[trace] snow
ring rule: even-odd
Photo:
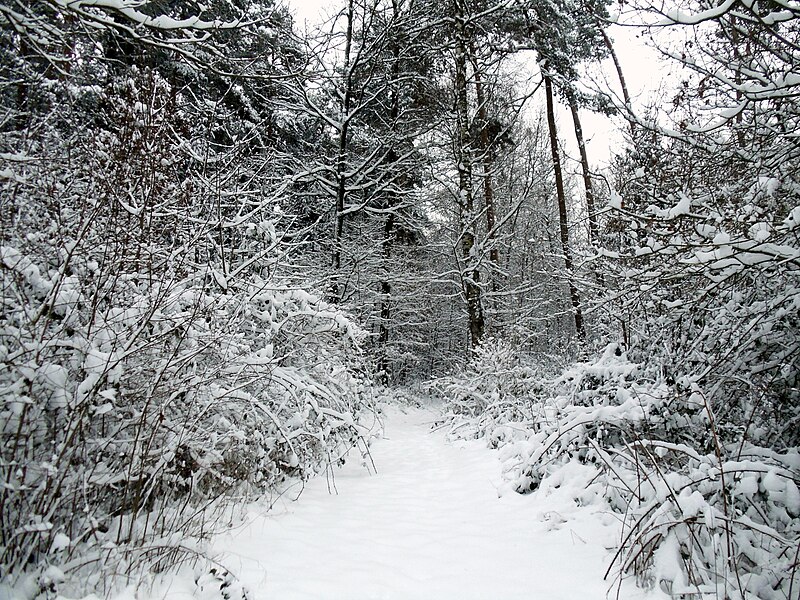
[[[762,190],[769,196],[775,196],[782,185],[782,181],[780,179],[773,177],[767,177],[763,176],[758,178],[758,188]]]
[[[385,438],[373,444],[372,457],[378,471],[375,475],[363,465],[349,464],[329,478],[322,475],[306,483],[297,503],[293,501],[300,488],[285,493],[268,513],[261,504],[249,507],[244,528],[215,539],[216,560],[238,576],[252,599],[411,599],[546,598],[550,599],[603,598],[613,585],[603,579],[618,532],[617,519],[595,507],[578,507],[574,502],[582,476],[548,488],[547,493],[523,497],[511,491],[503,480],[497,454],[478,442],[447,442],[444,432],[428,433],[436,414],[429,410],[387,408]],[[620,598],[664,598],[656,592],[645,592],[625,583]]]
[[[680,216],[689,215],[691,208],[691,198],[681,192],[679,195],[679,200],[676,205],[666,210],[661,210],[654,207],[653,211],[657,216],[668,219],[673,219]]]
[[[43,386],[52,393],[48,401],[48,406],[52,409],[65,408],[68,403],[68,394],[67,389],[68,371],[62,366],[48,363],[39,367],[36,371],[37,381],[41,382]]]
[[[87,351],[84,363],[84,370],[88,373],[99,375],[102,375],[108,367],[111,362],[111,354],[99,351],[97,348],[93,347]]]
[[[233,28],[236,23],[224,23],[220,21],[205,21],[197,17],[193,17],[182,19],[177,19],[164,15],[160,15],[153,17],[147,15],[134,9],[139,3],[130,3],[123,0],[58,0],[56,4],[75,10],[81,9],[85,6],[110,9],[120,13],[135,23],[141,25],[158,29],[167,30],[196,29],[203,30],[223,28]]]
[[[660,581],[676,582],[682,588],[685,584],[683,572],[681,568],[682,561],[680,551],[680,544],[674,533],[670,533],[663,544],[655,551],[655,560],[656,578]]]
[[[800,226],[800,205],[792,209],[789,213],[787,217],[784,221],[784,223],[789,230],[792,230],[799,226]]]
[[[666,11],[666,19],[657,23],[659,25],[667,25],[677,23],[689,25],[696,24],[713,19],[718,18],[726,13],[734,5],[734,0],[725,0],[724,2],[711,9],[700,11],[694,14],[690,14],[676,8]]]
[[[785,485],[774,469],[771,469],[764,477],[761,482],[761,485],[767,493],[777,495],[781,494]]]
[[[178,573],[165,574],[142,586],[130,586],[111,595],[112,600],[268,600],[300,600],[529,599],[565,600],[614,597],[623,600],[666,600],[664,584],[648,591],[636,588],[632,580],[610,582],[603,579],[620,538],[619,517],[600,504],[580,505],[583,492],[596,479],[597,467],[572,461],[543,481],[537,494],[519,495],[502,475],[498,451],[488,449],[482,441],[450,441],[444,429],[430,431],[440,414],[432,409],[383,405],[384,435],[372,444],[371,455],[359,461],[355,455],[343,468],[290,487],[269,506],[264,501],[243,507],[243,524],[210,540],[211,567],[184,565]],[[677,539],[657,550],[656,565],[658,578],[671,582],[673,591],[686,585],[680,571]],[[34,597],[37,584],[32,576],[13,589],[0,586],[0,597],[22,600]],[[683,494],[680,501],[684,514],[697,515],[707,507],[700,494]],[[60,532],[54,536],[50,552],[59,552],[71,547],[71,539]],[[38,581],[60,583],[64,574],[52,567]],[[108,477],[99,464],[96,477]],[[38,523],[34,526],[49,529],[50,523]],[[83,600],[97,600],[92,594]]]
[[[54,536],[51,548],[51,552],[56,552],[62,550],[66,548],[70,545],[71,541],[69,537],[62,533],[59,533]]]
[[[707,503],[702,494],[696,490],[693,491],[687,487],[678,498],[678,503],[682,513],[682,516],[686,519],[690,519],[704,512],[707,505]]]

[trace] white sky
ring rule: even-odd
[[[659,91],[663,86],[670,87],[667,81],[667,71],[657,52],[649,47],[637,36],[638,30],[630,27],[612,26],[606,31],[613,42],[635,108],[640,108],[654,98],[660,102],[664,93]],[[609,119],[605,116],[581,110],[581,117],[587,142],[587,151],[591,164],[601,166],[607,164],[612,154],[621,148],[623,141],[622,130],[628,127],[620,118]],[[621,99],[622,94],[614,64],[610,58],[604,61],[600,67],[594,67],[592,76],[600,89],[609,89]],[[574,136],[571,132],[572,122],[570,112],[564,107],[560,112],[561,136],[569,143]]]
[[[326,1],[318,0],[284,0],[295,17],[295,21],[298,31],[302,31],[306,22],[310,28],[321,21],[326,11],[324,7],[330,7],[332,3],[331,0]]]

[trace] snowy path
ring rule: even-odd
[[[478,443],[448,444],[443,433],[428,433],[433,412],[410,409],[406,415],[392,408],[386,419],[386,436],[371,448],[379,474],[370,475],[356,463],[336,472],[337,495],[330,495],[324,476],[310,482],[298,502],[280,501],[266,516],[253,509],[248,527],[218,539],[215,549],[251,592],[251,600],[469,599],[586,600],[605,598],[610,584],[602,580],[614,531],[610,516],[577,508],[558,492],[542,500],[510,493],[498,497],[500,466],[495,454]],[[626,587],[621,598],[643,598],[641,592]]]

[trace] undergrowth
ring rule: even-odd
[[[641,586],[658,586],[675,598],[699,598],[781,600],[796,598],[799,591],[798,552],[800,545],[800,454],[795,446],[776,449],[724,431],[704,392],[703,383],[690,376],[676,376],[651,363],[633,361],[619,344],[608,345],[594,361],[576,363],[549,377],[526,365],[503,343],[484,345],[463,374],[435,381],[431,387],[444,398],[454,436],[485,439],[490,447],[500,448],[506,480],[521,494],[535,493],[542,481],[574,461],[595,467],[596,475],[589,486],[573,498],[577,504],[602,506],[622,516],[621,542],[607,576],[634,577]],[[750,423],[753,428],[767,426],[768,418]]]

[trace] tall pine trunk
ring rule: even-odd
[[[595,242],[598,238],[598,230],[597,217],[595,211],[594,193],[583,131],[578,108],[577,101],[573,93],[569,92],[567,96],[570,110],[572,115],[575,134],[578,146],[585,192],[587,210],[590,236],[590,241]]]
[[[585,340],[585,335],[579,293],[575,283],[574,267],[569,242],[568,224],[565,192],[559,152],[554,110],[553,88],[550,76],[545,74],[544,78],[546,97],[546,108],[553,165],[556,184],[557,199],[559,211],[560,236],[574,318],[575,327],[578,338],[581,342]]]

